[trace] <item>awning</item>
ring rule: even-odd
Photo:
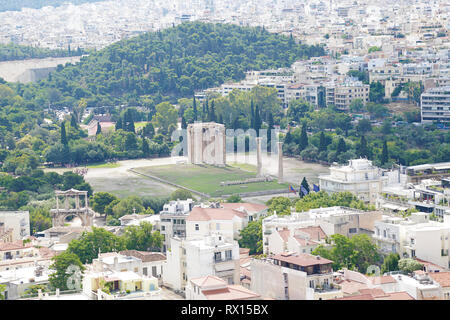
[[[388,209],[392,210],[405,211],[409,209],[408,207],[401,206],[388,203],[384,204],[383,203],[382,207]]]

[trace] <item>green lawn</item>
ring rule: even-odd
[[[208,194],[212,197],[218,197],[223,195],[227,195],[239,193],[269,190],[277,190],[285,188],[288,190],[289,184],[279,184],[275,181],[269,182],[250,183],[246,184],[221,187],[220,182],[225,181],[243,180],[247,178],[255,177],[255,173],[252,173],[244,170],[249,170],[254,171],[250,166],[246,165],[243,171],[238,168],[229,166],[222,168],[212,166],[182,165],[166,165],[164,166],[157,166],[136,168],[135,170],[144,174],[149,174],[157,177],[200,192]]]

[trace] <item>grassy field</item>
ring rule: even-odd
[[[254,166],[249,165],[245,165],[242,170],[236,167],[228,166],[224,168],[220,168],[212,166],[182,165],[165,165],[163,166],[156,166],[136,168],[135,170],[141,173],[152,175],[157,177],[200,192],[208,194],[213,197],[219,197],[224,195],[267,190],[279,190],[284,188],[288,190],[289,184],[279,184],[275,181],[269,182],[250,183],[246,184],[229,186],[220,186],[221,181],[229,181],[242,180],[255,177],[256,174],[248,171],[254,171]]]

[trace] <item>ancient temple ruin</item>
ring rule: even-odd
[[[226,166],[226,139],[225,126],[214,122],[202,123],[196,122],[198,123],[189,124],[187,128],[187,134],[188,160],[190,164],[207,164],[222,167]]]

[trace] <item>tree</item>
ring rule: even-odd
[[[63,178],[62,176],[63,182],[63,189],[66,190],[73,188],[77,185],[81,184],[85,181],[84,180],[83,176],[77,174],[69,171],[63,173]]]
[[[92,263],[93,259],[97,258],[99,251],[104,253],[109,252],[125,250],[126,248],[125,244],[124,239],[102,228],[92,227],[92,232],[83,232],[79,239],[75,239],[70,242],[68,248],[66,252],[75,254],[83,264]]]
[[[100,123],[101,122],[97,122],[97,126],[96,135],[101,134],[102,130]]]
[[[388,148],[386,140],[385,141],[384,139],[382,152],[381,157],[381,165],[382,165],[386,164],[389,160],[389,155]]]
[[[360,98],[356,99],[355,99],[351,102],[349,107],[350,111],[354,113],[359,112],[364,108],[364,105],[362,99],[358,99]]]
[[[6,285],[4,285],[0,284],[0,300],[5,300],[5,296],[4,293],[6,290]]]
[[[327,146],[328,146],[325,135],[323,131],[321,131],[319,139],[319,152],[322,152],[327,150]]]
[[[187,124],[184,116],[182,116],[181,121],[182,119],[181,124],[181,128],[183,129],[187,129]]]
[[[70,124],[73,128],[78,129],[77,118],[76,120],[75,114],[72,114],[71,117],[71,124]]]
[[[215,109],[214,100],[212,100],[211,103],[211,107],[209,112],[210,116],[209,114],[209,120],[212,122],[216,122],[217,118],[216,120],[216,113]]]
[[[113,212],[115,218],[119,218],[125,215],[130,214],[136,213],[139,214],[143,213],[145,211],[145,207],[143,205],[142,199],[135,196],[130,196],[128,197],[123,199],[112,208],[112,212]]]
[[[73,278],[73,275],[70,271],[72,268],[76,270],[77,269],[82,273],[85,269],[85,268],[77,255],[71,252],[66,251],[52,258],[53,264],[49,268],[56,271],[49,275],[49,283],[52,288],[58,288],[62,291],[69,290],[69,287]],[[81,282],[81,275],[77,280]]]
[[[347,147],[344,139],[341,137],[338,142],[336,153],[336,155],[338,155],[347,151]]]
[[[156,113],[153,117],[152,121],[159,129],[162,133],[167,133],[171,124],[177,125],[178,115],[177,111],[173,105],[172,105],[168,102],[164,102],[159,104],[156,106]]]
[[[417,270],[422,270],[423,266],[423,265],[416,260],[410,258],[406,258],[404,259],[400,259],[398,262],[398,266],[399,270],[400,270],[407,273],[411,273]]]
[[[290,215],[291,213],[291,209],[292,203],[290,199],[289,198],[280,196],[281,197],[274,197],[265,203],[268,207],[268,212],[272,214],[276,212],[277,215]]]
[[[162,246],[163,238],[159,231],[153,231],[153,226],[148,222],[141,222],[139,226],[129,226],[125,228],[124,235],[126,246],[128,250],[149,251],[159,251]]]
[[[292,135],[289,129],[288,132],[287,132],[284,140],[284,144],[288,145],[289,144],[293,141]]]
[[[310,193],[310,187],[306,179],[306,177],[304,177],[301,183],[301,186],[305,188],[308,194]],[[301,190],[301,188],[299,192],[300,198],[303,198],[305,196]]]
[[[193,101],[193,110],[194,118],[194,122],[198,120],[198,114],[196,100],[195,96],[194,94]]]
[[[256,221],[249,222],[249,224],[245,228],[240,231],[240,238],[238,241],[240,247],[251,249],[250,250],[249,254],[253,255],[254,254],[258,254],[262,253],[263,249],[262,242],[262,219]]]
[[[66,146],[68,145],[67,136],[66,138],[66,133],[65,122],[62,122],[61,127],[61,135],[60,133],[61,143],[62,145]]]
[[[257,105],[255,109],[255,117],[254,130],[255,130],[258,137],[259,137],[259,131],[261,128],[262,122],[260,114],[259,106]]]
[[[144,157],[148,157],[150,154],[150,150],[148,142],[146,138],[144,136],[142,143],[142,152]]]
[[[115,127],[115,129],[116,131],[122,129],[123,129],[123,124],[122,119],[120,116],[116,122]]]
[[[229,196],[226,201],[228,203],[238,203],[242,202],[242,198],[237,194],[236,194]]]
[[[151,139],[154,137],[155,132],[153,124],[150,122],[144,126],[142,130],[142,134],[143,136],[148,138]]]
[[[304,123],[302,127],[299,143],[299,147],[300,151],[305,149],[308,145],[308,138],[306,128],[306,123]]]
[[[105,210],[108,205],[115,200],[119,199],[114,195],[110,193],[106,192],[96,192],[90,202],[93,210],[101,214],[106,214]]]
[[[356,131],[360,134],[363,135],[366,133],[371,131],[372,129],[372,127],[370,121],[367,119],[361,119],[358,123],[356,127]]]
[[[360,139],[360,142],[357,147],[357,156],[360,157],[365,158],[369,158],[370,156],[369,147],[368,149],[367,142],[364,135],[362,135]]]
[[[399,263],[400,257],[398,253],[391,253],[387,256],[386,256],[381,267],[381,273],[383,274],[387,272],[395,271],[399,270],[398,261]]]
[[[193,197],[191,192],[187,190],[183,189],[176,189],[170,196],[170,200],[183,200],[192,199]]]
[[[268,124],[267,141],[268,151],[271,152],[272,148],[272,144],[271,146],[272,140],[272,131],[274,128],[274,121],[272,113],[269,113],[268,118]]]

